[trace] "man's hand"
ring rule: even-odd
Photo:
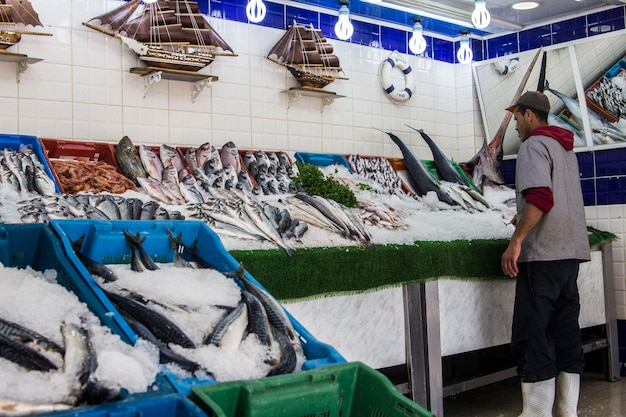
[[[521,250],[521,245],[510,242],[507,248],[503,254],[501,260],[501,266],[503,271],[507,276],[512,277],[516,277],[518,273],[517,261],[519,257]]]

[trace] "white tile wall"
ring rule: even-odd
[[[218,146],[232,140],[239,148],[362,154],[400,157],[399,150],[380,129],[397,133],[421,159],[431,159],[431,152],[419,135],[404,124],[425,130],[451,158],[461,162],[470,159],[484,143],[485,137],[478,97],[470,65],[454,65],[415,56],[405,56],[415,72],[416,85],[412,100],[400,104],[392,102],[382,90],[378,73],[380,64],[391,52],[333,40],[348,80],[337,80],[325,89],[347,96],[322,109],[320,99],[306,97],[288,106],[287,95],[280,92],[298,84],[286,70],[265,58],[265,54],[284,31],[211,18],[211,23],[239,55],[235,57],[220,57],[203,72],[218,76],[220,80],[202,91],[195,102],[191,101],[192,84],[163,80],[151,86],[144,98],[141,78],[129,72],[130,67],[141,66],[135,54],[117,40],[80,24],[122,3],[114,0],[31,0],[52,37],[27,36],[12,50],[45,60],[29,67],[17,84],[13,64],[0,62],[0,131],[51,138],[116,142],[125,134],[137,143],[194,146],[210,141]],[[613,243],[614,270],[619,306],[618,317],[626,320],[625,206],[587,207],[588,222],[596,227],[615,232],[621,239]],[[493,123],[497,127],[502,119],[501,109],[509,105],[507,91],[489,88],[489,77],[500,76],[485,65],[480,68],[486,76],[480,86],[486,102],[498,110]],[[579,61],[591,65],[605,64],[603,52],[624,47],[613,39],[606,38],[600,50],[582,47],[576,50]],[[566,86],[571,82],[566,73],[550,74],[551,82]],[[569,66],[569,55],[554,53],[550,62],[560,60]],[[516,87],[525,68],[521,68],[510,78]],[[394,82],[403,83],[403,78],[396,73]],[[536,85],[536,79],[530,79],[528,85]]]

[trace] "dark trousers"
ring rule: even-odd
[[[579,260],[560,260],[558,261],[526,262],[519,264],[519,272],[517,277],[512,329],[511,351],[518,364],[517,370],[523,382],[538,382],[557,376],[560,371],[582,374],[584,364],[584,356],[581,345],[581,337],[578,319],[580,308],[577,280],[579,265]]]

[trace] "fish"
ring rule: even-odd
[[[195,238],[193,245],[189,246],[182,243],[184,251],[185,251],[192,255],[193,258],[200,268],[208,269],[212,269],[216,270],[216,267],[212,264],[204,259],[199,253],[198,248],[198,242]]]
[[[199,168],[197,157],[196,149],[193,147],[189,147],[185,152],[184,158],[187,165],[193,172],[195,170]]]
[[[87,387],[90,377],[97,367],[96,357],[87,331],[81,327],[71,323],[63,323],[61,326],[65,349],[63,373],[72,379],[67,402],[74,405],[79,404],[83,398],[84,393]]]
[[[183,160],[180,156],[175,148],[166,144],[162,144],[159,149],[159,156],[162,162],[163,168],[165,169],[170,166],[174,167],[177,173],[179,173],[186,169]]]
[[[248,326],[248,311],[246,303],[239,303],[237,307],[230,312],[222,319],[211,333],[203,340],[203,344],[208,345],[214,345],[222,349],[229,351],[234,351],[238,349],[244,335],[245,330]]]
[[[184,252],[184,244],[182,240],[182,232],[180,232],[175,238],[171,231],[166,227],[166,232],[168,236],[169,241],[172,247],[174,255],[174,262],[173,260],[174,265],[180,267],[193,268],[193,266],[187,261],[181,257],[180,251],[183,250]]]
[[[593,132],[600,133],[608,135],[611,140],[626,141],[626,134],[605,119],[590,108],[587,108],[587,114],[590,125]],[[545,89],[558,97],[565,105],[570,112],[574,120],[578,126],[583,126],[582,111],[578,101],[571,97],[556,90],[550,88],[548,80],[546,80]]]
[[[123,174],[131,180],[138,186],[140,185],[137,179],[140,178],[145,178],[148,176],[141,162],[138,152],[130,138],[128,136],[124,136],[119,142],[115,149],[115,158]]]
[[[442,190],[423,164],[404,143],[399,137],[390,132],[385,132],[399,148],[403,156],[405,165],[406,167],[413,186],[418,195],[423,196],[431,191],[435,192],[439,200],[453,206],[456,204],[445,191]]]
[[[179,184],[179,189],[181,194],[188,203],[200,203],[204,202],[204,198],[199,188],[197,187],[196,180],[193,175],[190,174],[185,176]]]
[[[418,132],[426,142],[431,150],[439,179],[460,184],[466,186],[472,186],[473,184],[468,183],[464,177],[459,173],[452,163],[452,162],[445,154],[425,132],[423,129],[417,129],[411,126],[407,125],[406,126]]]
[[[160,207],[160,203],[151,200],[141,204],[139,214],[137,218],[141,220],[149,220],[153,219],[156,209]],[[137,211],[137,202],[134,202],[135,206],[134,210]],[[138,202],[142,202],[139,199]]]
[[[173,343],[181,346],[185,348],[194,348],[196,347],[192,340],[175,324],[161,314],[137,301],[102,289],[105,294],[120,311],[141,323],[145,326],[164,344]]]
[[[57,411],[67,410],[73,407],[67,404],[53,403],[45,404],[31,403],[11,400],[9,399],[0,399],[0,416],[11,417],[24,416],[28,416],[36,414],[51,413]]]
[[[501,170],[501,166],[503,157],[503,142],[506,131],[512,117],[512,112],[505,111],[503,119],[494,137],[489,143],[485,140],[480,150],[467,162],[459,163],[459,165],[470,177],[474,185],[482,190],[485,180],[491,181],[495,184],[501,185],[505,183]],[[542,51],[541,46],[536,53],[521,81],[511,101],[511,104],[517,103],[525,88],[533,68]]]
[[[122,314],[125,319],[136,334],[140,337],[155,345],[159,351],[159,359],[160,363],[175,363],[183,369],[189,372],[196,372],[201,368],[199,364],[188,359],[170,349],[164,344],[144,325],[127,314]]]
[[[586,146],[586,140],[584,136],[584,132],[583,132],[564,120],[560,117],[552,113],[549,113],[548,118],[548,124],[554,126],[558,126],[562,128],[566,129],[570,131],[574,134],[575,146]],[[596,140],[594,136],[594,141]]]
[[[242,297],[247,307],[248,313],[248,330],[256,335],[262,344],[269,347],[271,344],[271,329],[268,317],[264,307],[258,298],[246,290],[242,290]]]
[[[34,190],[43,195],[53,195],[56,193],[56,189],[54,181],[39,167],[34,167]]]
[[[263,235],[268,239],[284,249],[288,256],[296,256],[296,250],[286,243],[280,234],[271,224],[265,215],[262,209],[258,203],[251,203],[249,204],[243,204],[244,211]]]
[[[139,151],[138,151],[142,164],[148,175],[158,181],[162,181],[163,164],[161,160],[151,148],[145,145],[139,145]]]
[[[211,145],[208,141],[196,149],[196,159],[198,168],[204,171],[205,170],[205,166],[212,157]]]
[[[90,274],[101,277],[105,283],[113,282],[119,280],[115,274],[110,268],[103,264],[95,261],[91,259],[85,255],[80,251],[85,235],[83,235],[75,241],[70,243],[74,251],[74,252],[81,262],[86,268]]]
[[[146,237],[141,238],[139,231],[134,236],[129,230],[122,230],[127,243],[131,249],[132,253],[131,266],[132,270],[140,272],[146,270],[155,270],[159,268],[150,257],[144,249],[142,245],[146,238]]]
[[[270,369],[266,376],[272,376],[293,373],[297,364],[297,355],[296,350],[293,345],[285,334],[279,331],[273,326],[271,326],[272,334],[279,344],[281,355],[279,363]]]
[[[58,369],[58,366],[52,362],[53,357],[48,353],[56,353],[60,355],[64,355],[64,350],[59,346],[45,337],[18,324],[0,318],[0,356],[25,368],[34,371],[49,371]]]
[[[282,306],[268,293],[260,287],[252,283],[245,275],[244,264],[240,262],[237,270],[232,272],[227,272],[223,274],[232,277],[238,280],[246,290],[256,297],[261,303],[265,309],[270,324],[279,332],[286,335],[296,351],[302,351],[302,347],[297,333]]]
[[[230,141],[224,144],[220,150],[220,156],[222,163],[224,167],[231,166],[237,174],[242,168],[242,166],[237,148],[234,142]]]

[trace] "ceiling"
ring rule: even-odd
[[[588,14],[593,12],[606,10],[617,6],[626,4],[626,0],[540,0],[541,5],[533,10],[523,11],[515,11],[510,6],[519,0],[486,0],[486,6],[491,15],[491,22],[489,26],[482,30],[473,29],[472,32],[487,36],[522,30],[528,27],[535,27],[544,24]],[[472,29],[471,20],[471,14],[474,9],[474,0],[383,0],[380,6],[393,8],[424,17],[423,24],[426,32],[430,31],[437,32],[438,25],[429,25],[428,20],[432,19],[467,27]],[[374,0],[361,0],[372,4]]]

